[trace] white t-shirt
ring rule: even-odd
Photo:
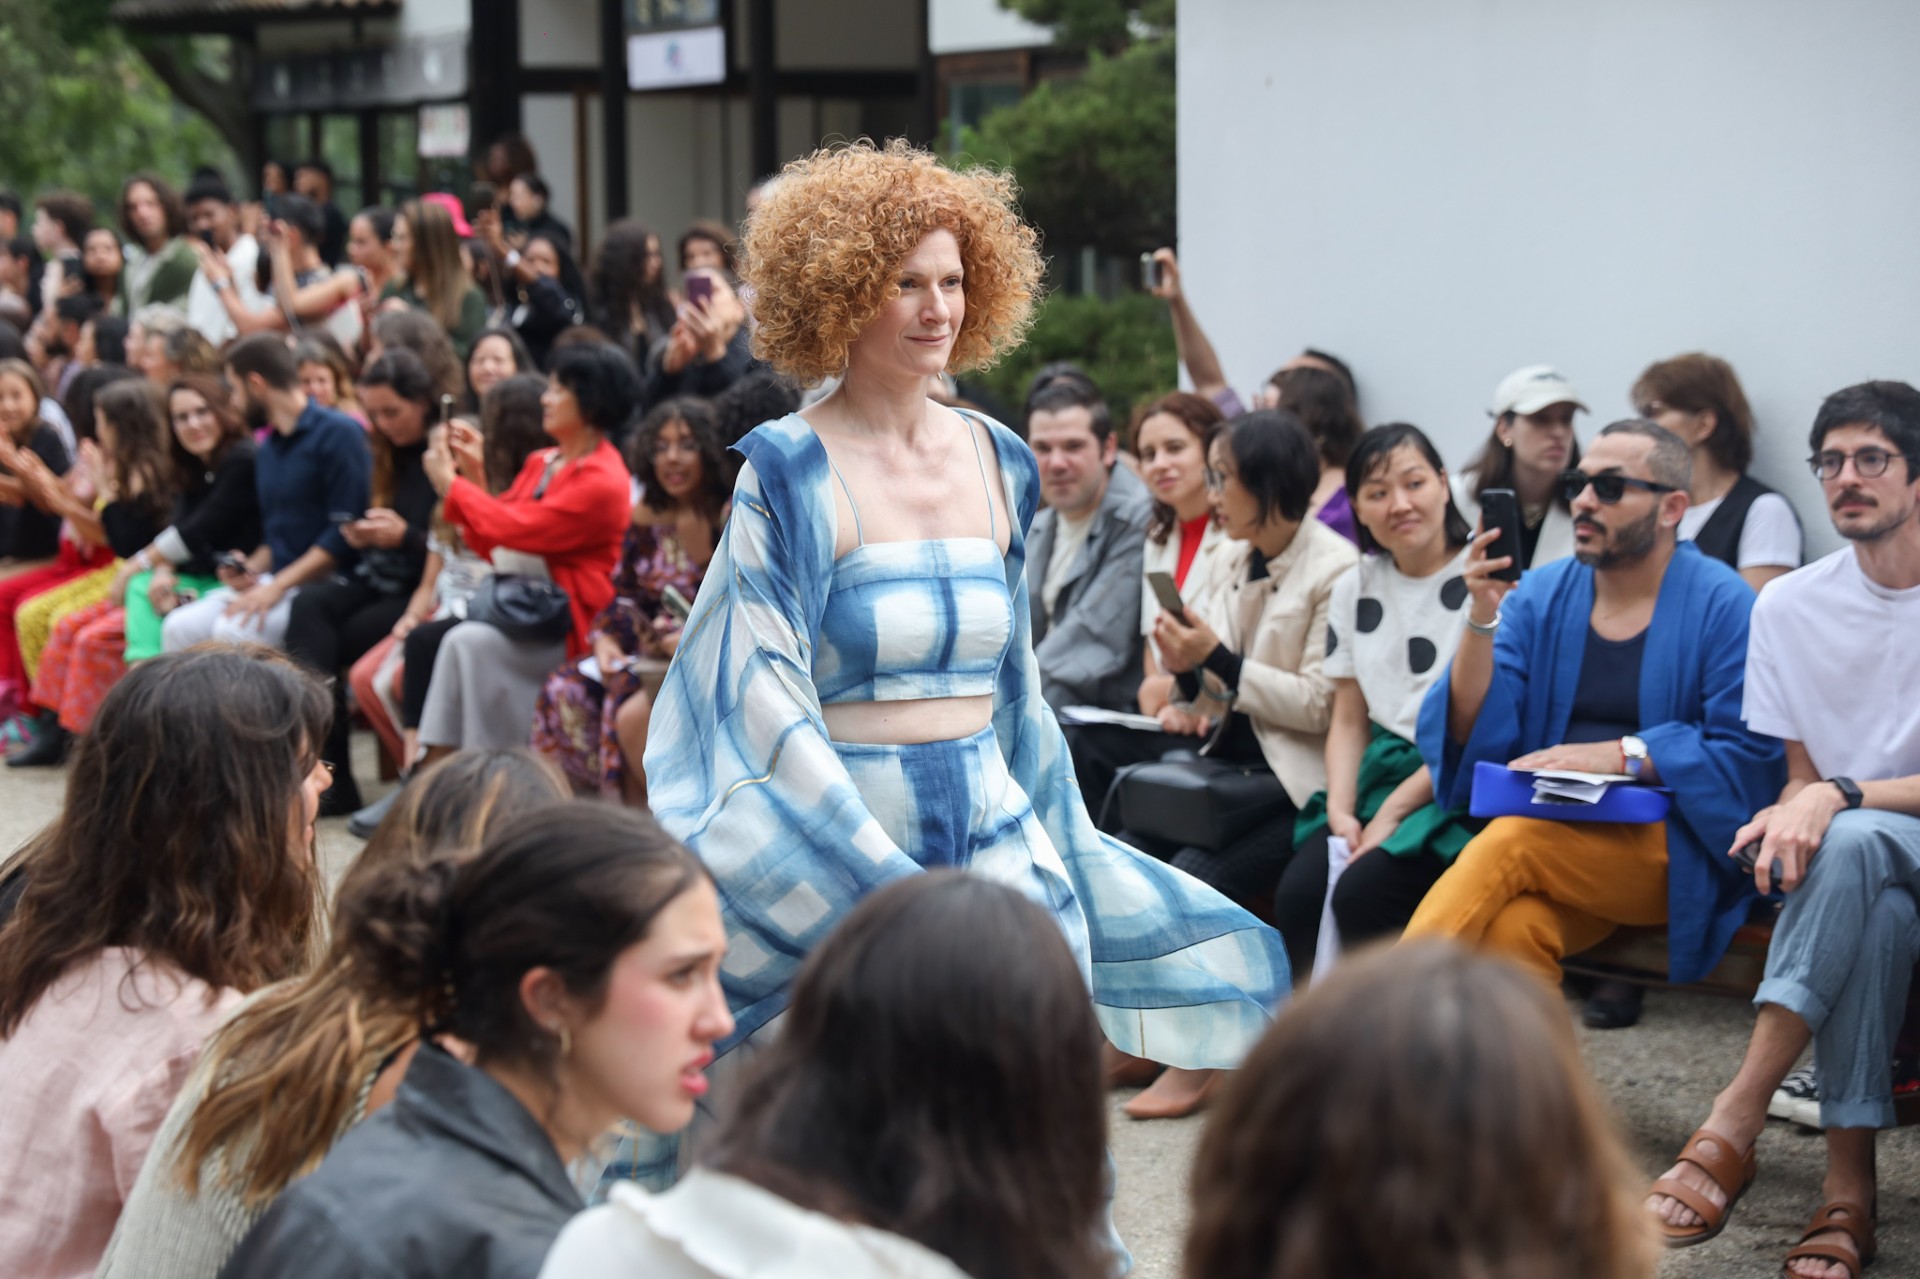
[[[1765,493],[1755,498],[1748,509],[1736,554],[1736,569],[1759,567],[1797,567],[1801,564],[1802,534],[1797,517],[1790,503],[1778,493]],[[1724,496],[1707,502],[1689,506],[1679,526],[1678,534],[1681,541],[1693,541],[1725,500]]]
[[[189,289],[187,301],[188,323],[214,346],[219,347],[234,337],[237,331],[218,293],[202,272],[196,272]],[[263,309],[268,301],[256,286],[259,245],[253,236],[242,233],[225,255],[234,277],[233,286],[245,310],[252,311]]]
[[[1752,612],[1742,715],[1751,731],[1804,744],[1819,775],[1878,780],[1920,774],[1920,642],[1920,587],[1894,592],[1871,581],[1861,570],[1853,547],[1847,547],[1765,585]]]
[[[1060,592],[1076,559],[1087,541],[1092,524],[1099,511],[1097,507],[1080,520],[1072,521],[1056,510],[1055,515],[1056,526],[1054,539],[1042,586],[1042,602],[1048,619],[1053,617]]]
[[[1414,740],[1422,700],[1451,660],[1463,629],[1470,596],[1463,575],[1467,551],[1464,547],[1445,567],[1423,578],[1410,578],[1401,573],[1387,553],[1368,554],[1333,583],[1323,674],[1329,678],[1356,679],[1368,704],[1370,720],[1405,740]]]

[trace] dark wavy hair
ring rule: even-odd
[[[1195,438],[1203,468],[1208,447],[1224,421],[1224,416],[1212,401],[1190,392],[1174,391],[1155,400],[1137,414],[1137,424],[1142,425],[1153,416],[1166,415],[1181,421]],[[1147,529],[1147,538],[1157,545],[1164,544],[1177,526],[1178,518],[1174,508],[1155,497]],[[1138,450],[1138,425],[1133,432],[1133,447]]]
[[[1297,416],[1314,441],[1324,467],[1344,467],[1355,445],[1366,428],[1358,413],[1350,386],[1339,375],[1317,367],[1303,366],[1276,375],[1276,385],[1280,393],[1278,407]]]
[[[372,992],[410,1015],[423,1035],[449,1034],[473,1047],[477,1064],[530,1064],[550,1070],[561,1056],[561,1039],[530,1016],[519,991],[521,977],[534,968],[550,968],[571,995],[594,1007],[604,997],[612,964],[623,950],[645,939],[653,922],[668,905],[709,875],[704,865],[643,812],[609,804],[571,802],[529,808],[494,829],[477,855],[392,866],[365,885],[364,912],[344,939],[353,963],[361,965]]]
[[[949,1257],[968,1274],[1006,1279],[1055,1279],[1102,1274],[1110,1267],[1097,1233],[1104,1202],[1105,1103],[1100,1081],[1101,1037],[1082,974],[1052,917],[1014,890],[975,875],[938,871],[902,879],[866,897],[803,963],[779,1039],[756,1062],[710,1162],[805,1207],[902,1235]]]
[[[1389,423],[1372,428],[1361,437],[1345,466],[1345,486],[1349,500],[1357,506],[1361,489],[1386,463],[1394,451],[1403,446],[1415,448],[1434,470],[1447,495],[1444,525],[1448,546],[1457,550],[1472,539],[1472,529],[1454,500],[1441,456],[1429,437],[1417,427],[1407,423]],[[1382,549],[1367,527],[1357,516],[1355,521],[1359,547],[1364,554],[1379,553]]]
[[[484,441],[483,451],[488,487],[494,493],[502,492],[511,485],[532,453],[551,444],[544,432],[541,399],[547,380],[535,373],[520,373],[505,379],[489,390],[481,403],[480,426]]]
[[[652,281],[648,282],[648,243],[659,238],[641,221],[629,218],[613,222],[604,233],[589,270],[589,320],[610,335],[621,346],[636,350],[643,358],[652,343],[666,336],[675,321],[673,305],[666,291],[664,267]],[[634,313],[638,310],[642,323],[636,327]]]
[[[582,420],[618,446],[623,438],[643,392],[634,362],[622,349],[609,343],[579,343],[558,348],[551,355],[549,373],[553,381],[575,394]]]
[[[439,415],[434,378],[418,356],[404,348],[396,347],[384,351],[361,371],[358,381],[360,387],[386,387],[401,399],[417,404],[423,412],[423,425],[430,431]],[[394,499],[395,471],[395,448],[380,429],[367,431],[373,461],[369,500],[374,507],[388,507]]]
[[[132,504],[157,528],[165,526],[172,513],[175,497],[180,488],[179,476],[171,457],[172,434],[165,413],[165,398],[159,387],[143,379],[121,379],[95,391],[93,410],[112,427],[113,441],[107,459],[120,500]]]
[[[139,662],[113,687],[74,753],[63,814],[29,843],[18,864],[26,882],[16,909],[0,931],[0,1037],[11,1036],[42,994],[71,968],[109,947],[127,947],[215,990],[253,991],[307,968],[323,899],[312,849],[301,845],[301,791],[329,731],[332,701],[321,682],[278,653],[252,646],[208,645]]]
[[[1586,1075],[1565,1009],[1554,991],[1507,961],[1473,954],[1452,942],[1428,940],[1365,952],[1344,961],[1285,1010],[1229,1081],[1200,1143],[1189,1189],[1193,1215],[1182,1273],[1190,1279],[1250,1279],[1323,1274],[1355,1279],[1645,1279],[1656,1260],[1642,1185]]]
[[[232,408],[228,385],[219,377],[208,374],[183,374],[168,386],[164,403],[165,418],[170,439],[169,449],[182,490],[193,488],[197,480],[236,442],[250,437],[250,433],[242,416]],[[173,397],[182,390],[199,396],[207,405],[220,427],[220,443],[214,457],[205,461],[190,454],[180,443],[172,428]]]
[[[452,395],[459,401],[465,396],[467,386],[465,368],[445,330],[429,314],[410,308],[402,311],[376,313],[369,326],[383,349],[404,348],[417,355],[433,377],[437,395]]]
[[[693,498],[693,506],[717,525],[719,515],[732,492],[732,476],[726,449],[722,444],[712,407],[705,401],[695,397],[675,397],[655,406],[645,417],[626,446],[627,467],[642,486],[642,500],[649,510],[664,514],[674,509],[675,503],[660,485],[653,464],[653,448],[661,432],[673,422],[684,422],[697,449],[702,468],[701,489]]]
[[[355,1099],[367,1076],[419,1037],[411,1012],[386,1006],[369,993],[348,941],[361,928],[372,897],[368,890],[388,868],[474,852],[493,830],[520,811],[565,800],[567,785],[554,766],[528,750],[458,752],[429,767],[408,787],[340,882],[333,919],[331,952],[311,972],[260,997],[235,1015],[205,1050],[209,1091],[193,1111],[179,1147],[177,1170],[189,1193],[199,1194],[208,1173],[250,1205],[261,1208],[292,1181],[317,1166],[353,1113]]]
[[[185,206],[178,192],[162,178],[151,172],[143,171],[134,174],[124,182],[118,202],[117,213],[119,224],[127,242],[144,246],[144,242],[135,227],[130,214],[130,198],[133,187],[144,184],[152,190],[161,206],[165,217],[165,235],[168,241],[186,234],[187,222]]]

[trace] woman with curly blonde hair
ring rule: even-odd
[[[1036,233],[1019,218],[1009,177],[982,169],[955,171],[903,143],[863,143],[818,152],[789,165],[745,226],[741,277],[753,297],[755,353],[795,381],[841,380],[824,400],[746,435],[730,523],[704,580],[654,712],[645,759],[650,804],[661,822],[713,868],[727,913],[731,948],[724,975],[738,1030],[718,1050],[729,1055],[781,1015],[799,962],[863,896],[889,881],[936,867],[964,867],[1018,888],[1053,912],[1086,977],[1106,1035],[1124,1051],[1187,1067],[1233,1067],[1263,1029],[1288,980],[1278,936],[1199,883],[1098,833],[1087,816],[1058,724],[1041,696],[1031,633],[1024,541],[1040,488],[1032,451],[1002,424],[934,402],[941,373],[985,367],[1019,341],[1029,325],[1043,270]],[[614,1176],[667,1175],[663,1151],[615,1165]]]

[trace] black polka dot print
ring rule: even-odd
[[[1356,614],[1356,628],[1359,633],[1371,633],[1379,627],[1384,617],[1383,605],[1379,600],[1369,597],[1362,597],[1357,601]]]
[[[1441,586],[1439,596],[1442,603],[1449,611],[1457,611],[1467,602],[1469,591],[1463,576],[1455,576]]]
[[[1417,675],[1422,674],[1431,669],[1437,658],[1437,648],[1431,640],[1415,636],[1408,641],[1408,660],[1412,672]]]

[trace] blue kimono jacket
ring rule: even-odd
[[[1682,542],[1664,575],[1651,623],[1641,672],[1640,731],[1663,784],[1674,793],[1668,819],[1669,980],[1682,984],[1702,979],[1718,962],[1757,894],[1752,881],[1728,856],[1736,829],[1777,798],[1786,777],[1781,743],[1748,731],[1741,719],[1749,616],[1756,595],[1733,570]],[[1450,741],[1447,730],[1451,670],[1430,689],[1419,716],[1418,743],[1434,777],[1436,800],[1444,807],[1464,809],[1470,800],[1473,766],[1482,759],[1501,763],[1563,742],[1579,680],[1594,597],[1592,568],[1567,558],[1528,573],[1505,600],[1495,643],[1495,671],[1483,706],[1465,746]]]
[[[721,975],[738,1027],[723,1052],[779,1014],[801,960],[863,896],[895,878],[923,870],[918,848],[900,846],[884,831],[826,731],[815,675],[823,618],[835,571],[836,518],[828,454],[804,419],[794,415],[758,427],[737,446],[745,457],[730,516],[652,714],[645,759],[650,806],[665,828],[699,855],[716,876],[731,947]],[[1008,836],[1017,859],[1036,868],[1022,885],[1055,915],[1086,974],[1104,1031],[1119,1048],[1175,1065],[1232,1067],[1259,1036],[1290,985],[1278,934],[1197,881],[1099,833],[1085,811],[1062,732],[1041,694],[1027,598],[1025,535],[1037,505],[1038,469],[1028,446],[1000,424],[987,421],[1013,526],[1004,562],[1013,633],[995,678],[992,728],[1008,774],[1028,799],[1032,818]]]

